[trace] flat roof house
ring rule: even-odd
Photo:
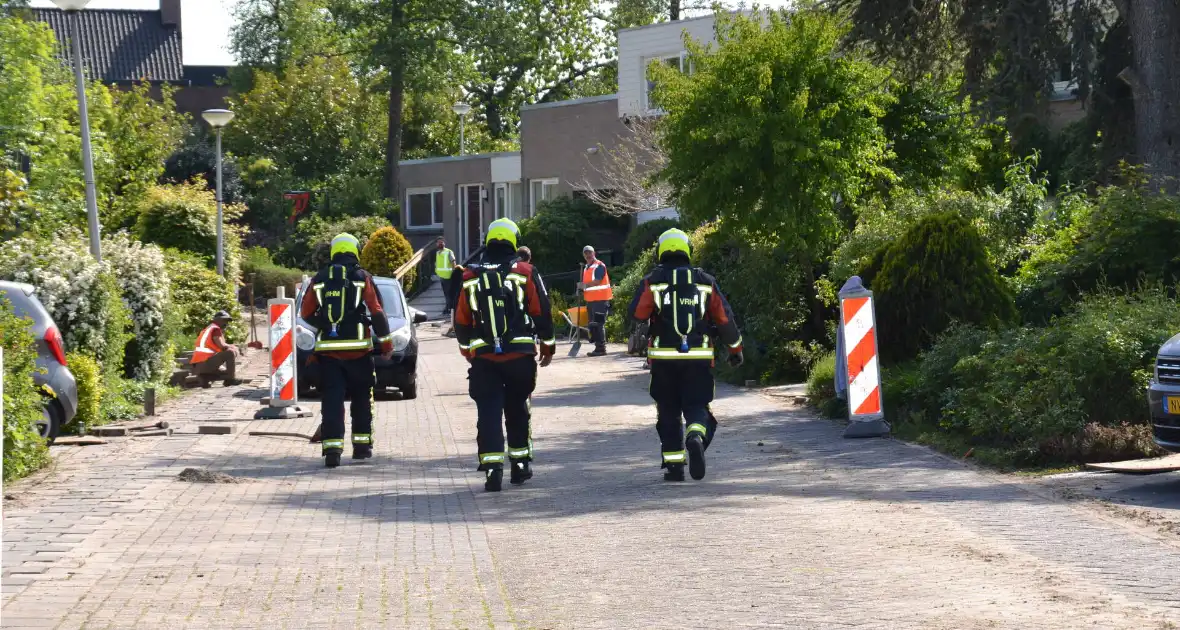
[[[401,227],[415,249],[442,235],[459,258],[466,258],[481,245],[488,225],[497,218],[507,217],[517,221],[533,216],[539,203],[564,195],[577,196],[588,189],[609,190],[611,185],[602,179],[600,166],[608,151],[631,133],[627,125],[632,118],[659,115],[647,103],[651,85],[646,79],[646,66],[656,60],[684,67],[683,33],[708,42],[714,38],[714,16],[704,17],[622,30],[619,34],[619,85],[617,94],[524,106],[520,113],[520,151],[401,161],[400,174]]]

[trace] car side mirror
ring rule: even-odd
[[[428,321],[428,317],[427,314],[421,311],[416,311],[413,316],[413,324],[419,324]]]

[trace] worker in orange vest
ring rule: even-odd
[[[582,251],[586,264],[583,269],[581,281],[577,287],[583,294],[586,305],[591,339],[596,348],[586,356],[602,356],[606,354],[605,325],[613,294],[609,276],[606,265],[597,259],[595,249],[588,244]]]
[[[211,381],[217,380],[224,374],[224,386],[233,386],[243,382],[235,378],[236,357],[238,350],[236,346],[225,342],[224,330],[231,320],[231,316],[224,310],[216,313],[211,323],[204,328],[197,338],[190,364],[192,373],[200,378],[203,387],[209,387]],[[224,366],[224,371],[220,370]]]

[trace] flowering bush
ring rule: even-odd
[[[0,278],[30,284],[37,288],[37,297],[52,316],[64,339],[67,349],[88,352],[95,355],[109,374],[121,369],[125,344],[129,339],[127,331],[130,327],[129,315],[121,299],[119,287],[108,262],[97,263],[87,250],[84,239],[78,231],[64,230],[51,241],[38,241],[25,237],[12,239],[0,245]]]
[[[129,309],[135,336],[127,346],[124,367],[127,376],[139,380],[150,380],[163,374],[169,360],[168,335],[165,324],[165,315],[171,305],[169,284],[163,252],[159,247],[131,240],[126,233],[121,232],[103,242],[103,256],[110,264],[121,289],[123,301]]]

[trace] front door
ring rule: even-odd
[[[466,258],[482,245],[483,230],[482,211],[483,186],[479,184],[459,186],[460,209],[462,240],[461,246],[462,250],[461,257]]]

